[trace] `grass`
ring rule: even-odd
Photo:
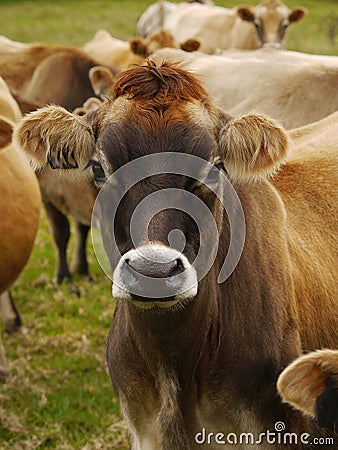
[[[74,294],[68,285],[56,286],[52,281],[55,260],[52,241],[45,215],[42,214],[41,223],[35,247],[28,265],[13,289],[13,295],[24,322],[22,333],[4,336],[4,342],[11,365],[11,377],[0,388],[0,448],[13,450],[46,449],[81,449],[86,450],[103,449],[124,450],[128,448],[126,430],[121,418],[117,400],[112,388],[106,365],[105,348],[108,333],[114,310],[114,304],[110,294],[111,283],[103,274],[89,245],[90,267],[95,280],[93,284],[76,279],[75,283],[79,290],[79,295]],[[81,45],[90,39],[99,28],[106,28],[116,37],[127,39],[134,34],[137,18],[151,1],[108,0],[84,1],[75,0],[50,2],[44,0],[18,1],[1,0],[0,5],[1,33],[12,39],[21,41]],[[308,8],[310,13],[305,20],[290,30],[289,48],[315,53],[338,54],[338,43],[330,44],[324,24],[325,17],[338,17],[338,2],[334,1],[300,0],[299,3]],[[241,2],[230,0],[216,2],[220,5],[233,6]],[[290,0],[286,2],[291,8],[298,5],[298,0]],[[258,2],[249,0],[242,2],[253,5]]]
[[[119,413],[118,403],[112,388],[106,365],[105,348],[109,327],[113,316],[114,304],[110,294],[110,282],[102,273],[89,244],[89,260],[95,283],[84,282],[79,279],[73,280],[80,292],[74,295],[69,285],[57,286],[52,282],[54,262],[53,245],[46,218],[43,212],[35,247],[28,264],[12,291],[15,301],[24,321],[24,329],[20,334],[5,335],[4,341],[11,367],[11,377],[1,386],[0,401],[0,449],[30,449],[43,448],[72,449],[127,449],[126,432]]]
[[[123,39],[129,39],[135,32],[137,19],[149,4],[154,2],[150,0],[140,0],[136,1],[128,0],[61,0],[54,2],[43,0],[1,0],[0,5],[1,33],[11,39],[26,42],[40,42],[75,45],[80,46],[92,38],[96,31],[101,28],[105,28],[114,36]],[[301,22],[290,28],[288,43],[288,48],[305,52],[338,55],[338,33],[336,24],[336,36],[335,43],[331,42],[328,35],[330,24],[338,23],[338,0],[285,0],[286,4],[291,8],[301,5],[309,9],[309,15]],[[255,5],[260,2],[257,0],[216,0],[217,5],[231,7],[241,4]]]

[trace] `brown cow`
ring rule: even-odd
[[[310,146],[299,155],[294,151],[288,159],[288,136],[278,123],[260,114],[250,114],[234,118],[218,108],[194,76],[170,63],[150,64],[118,74],[113,89],[113,97],[96,111],[80,118],[59,107],[50,106],[28,115],[16,129],[15,140],[37,167],[71,168],[78,165],[80,177],[84,168],[98,160],[106,177],[113,175],[102,189],[98,209],[104,246],[114,273],[113,294],[118,299],[108,342],[108,362],[113,383],[131,434],[133,449],[170,450],[219,448],[219,441],[233,443],[237,435],[249,439],[250,448],[269,449],[266,433],[282,421],[287,431],[295,433],[317,433],[315,425],[280,402],[275,383],[282,370],[303,351],[322,347],[333,348],[338,344],[337,308],[336,221],[335,215],[337,148],[327,146],[318,151]],[[223,263],[240,249],[242,253],[236,268],[224,282]],[[185,198],[187,208],[194,203],[205,206],[198,223],[179,206]],[[196,264],[200,250],[208,260],[213,251],[215,260],[203,278],[204,260]],[[274,449],[302,448],[301,441],[284,444],[282,434]],[[202,246],[204,232],[211,245]],[[173,231],[184,239],[173,240]],[[212,211],[213,222],[205,222]],[[242,236],[245,216],[245,244]]]
[[[0,74],[4,79],[17,100],[23,111],[50,103],[60,104],[71,111],[80,106],[90,97],[95,96],[89,80],[89,70],[99,64],[83,51],[74,47],[67,47],[31,44],[14,51],[0,49]]]
[[[50,225],[56,249],[56,255],[55,278],[60,285],[64,280],[69,281],[72,279],[72,274],[79,274],[88,280],[92,279],[88,267],[86,247],[88,233],[90,229],[92,211],[97,193],[97,189],[91,177],[84,179],[79,178],[76,184],[67,180],[60,181],[60,175],[48,166],[42,170],[37,172],[37,175],[45,208]],[[69,269],[67,258],[67,249],[71,231],[70,227],[69,216],[73,218],[75,223],[76,244],[73,256],[72,270]],[[74,113],[82,116],[98,108],[102,102],[93,96],[85,102],[82,107],[76,108]],[[106,69],[110,73],[110,70]]]
[[[18,315],[8,293],[4,294],[18,277],[27,262],[33,246],[38,227],[41,203],[40,192],[37,180],[25,156],[18,152],[17,148],[10,142],[15,122],[20,116],[19,108],[10,94],[8,88],[0,76],[0,161],[2,172],[0,179],[0,215],[1,219],[0,226],[0,296],[1,310],[6,327],[9,327],[9,323],[13,320],[17,323]],[[8,366],[1,348],[0,341],[0,377],[6,376],[8,372]]]

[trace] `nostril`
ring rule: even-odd
[[[184,265],[181,259],[179,258],[178,258],[174,261],[174,265],[175,264],[170,273],[170,276],[174,276],[179,274],[185,271],[184,266]]]

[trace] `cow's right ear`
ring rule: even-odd
[[[112,95],[112,88],[114,81],[114,76],[112,72],[107,68],[103,66],[95,66],[90,69],[89,74],[89,78],[93,89],[95,94],[103,100]]]
[[[31,163],[32,167],[36,170],[44,168],[48,164],[55,169],[74,169],[85,166],[95,150],[95,142],[94,133],[90,123],[86,120],[86,116],[82,117],[71,113],[62,107],[58,106],[48,106],[39,109],[27,115],[21,119],[15,128],[13,136],[13,141],[20,149],[24,151]]]
[[[244,21],[253,22],[255,21],[255,17],[253,9],[249,7],[238,7],[236,11],[237,15]]]
[[[283,127],[276,121],[262,114],[252,113],[228,120],[219,133],[219,142],[220,152],[223,158],[224,164],[232,180],[240,182],[254,181],[258,179],[274,174],[286,158],[289,146],[289,140]]]

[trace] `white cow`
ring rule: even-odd
[[[174,62],[181,62],[182,66],[197,74],[211,95],[217,99],[220,105],[232,115],[242,114],[255,110],[269,115],[282,122],[285,127],[290,129],[320,120],[338,109],[338,57],[332,56],[312,55],[288,51],[279,51],[271,49],[261,49],[254,51],[227,51],[220,55],[208,55],[198,52],[188,54],[178,50],[170,49],[163,49],[155,52],[150,58],[157,62],[167,60]]]
[[[231,9],[216,6],[193,3],[172,4],[168,2],[160,2],[150,6],[140,18],[137,27],[138,34],[145,37],[161,28],[168,29],[180,42],[193,37],[201,42],[200,50],[206,53],[213,53],[218,49],[238,48],[243,49],[255,49],[264,46],[274,46],[280,48],[285,47],[286,33],[289,25],[300,21],[306,13],[305,9],[300,7],[291,10],[279,0],[265,0],[255,8],[245,7],[239,7]]]

